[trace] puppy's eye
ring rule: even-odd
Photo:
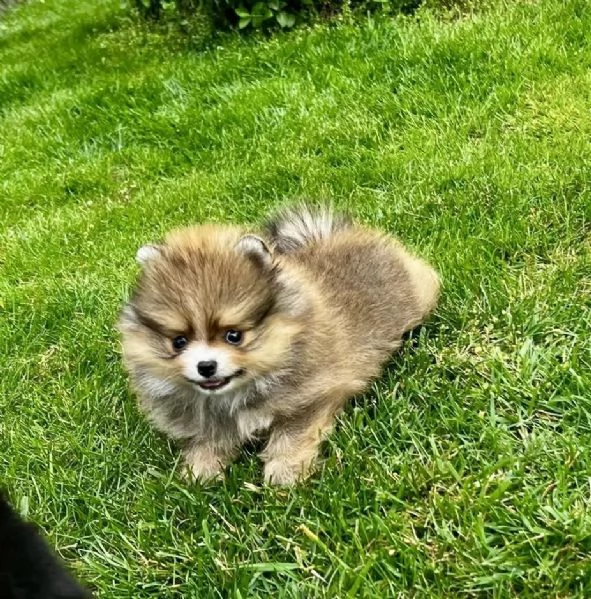
[[[239,345],[243,338],[243,333],[239,331],[235,330],[227,330],[224,336],[225,341],[230,344],[235,345]]]
[[[188,341],[186,337],[182,336],[176,336],[172,341],[172,345],[175,351],[180,351],[186,347],[188,343]]]

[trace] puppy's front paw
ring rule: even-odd
[[[307,477],[309,473],[309,467],[302,463],[293,464],[281,459],[274,459],[267,462],[264,467],[264,479],[267,484],[282,486],[289,486],[293,485]]]
[[[185,463],[182,472],[182,474],[185,479],[203,482],[214,479],[222,479],[224,475],[224,464],[218,455],[214,452],[204,447],[194,447],[185,452]]]

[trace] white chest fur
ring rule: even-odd
[[[272,422],[272,416],[267,412],[260,409],[242,409],[236,415],[236,423],[240,437],[244,440],[251,438],[257,434],[262,432],[269,428]]]

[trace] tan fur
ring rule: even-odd
[[[186,439],[185,461],[190,474],[199,479],[219,476],[244,441],[266,432],[269,440],[262,454],[267,482],[288,485],[312,472],[320,444],[346,400],[365,389],[394,350],[401,346],[403,334],[423,321],[435,307],[439,292],[439,277],[429,265],[408,253],[396,239],[357,225],[325,208],[318,211],[300,205],[270,222],[262,239],[236,227],[206,225],[173,231],[161,245],[142,249],[137,256],[144,263],[137,287],[120,320],[125,361],[143,409],[156,427],[176,439]],[[221,372],[210,380],[223,386],[218,390],[205,389],[193,360],[214,359]],[[231,346],[224,336],[229,329],[244,332],[241,345]],[[182,334],[189,343],[180,353],[174,350],[172,339]]]

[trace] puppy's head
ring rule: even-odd
[[[226,227],[200,226],[172,232],[161,245],[151,245],[140,248],[136,257],[142,268],[140,277],[131,299],[124,309],[120,321],[125,361],[141,390],[153,396],[168,396],[180,387],[208,395],[220,395],[232,392],[258,378],[270,375],[284,364],[293,337],[298,330],[296,313],[301,306],[301,299],[284,279],[264,241],[253,235],[243,235],[240,230]]]

